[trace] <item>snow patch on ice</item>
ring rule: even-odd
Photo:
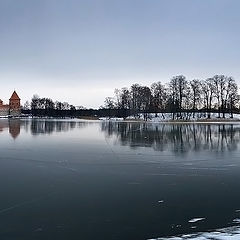
[[[205,218],[195,218],[188,221],[190,223],[194,223],[200,221],[205,220]]]
[[[156,238],[152,238],[147,240],[239,240],[240,238],[240,228],[239,226],[237,227],[231,227],[217,230],[210,232],[202,232],[191,234],[186,234],[179,236],[166,237]]]

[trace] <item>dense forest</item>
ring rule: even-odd
[[[193,119],[196,112],[205,112],[210,119],[210,112],[217,112],[219,117],[225,118],[225,113],[230,113],[231,117],[233,117],[233,113],[239,111],[239,102],[238,87],[235,80],[231,77],[223,75],[215,75],[214,77],[203,80],[194,79],[189,81],[182,75],[174,76],[167,84],[163,84],[160,82],[155,82],[149,87],[138,84],[134,84],[129,88],[124,87],[121,89],[115,89],[115,97],[106,97],[104,107],[107,109],[119,109],[127,111],[127,115],[137,115],[140,113],[145,113],[145,118],[147,118],[147,113],[171,112],[173,119],[182,119],[184,114],[188,113],[193,115]]]
[[[69,117],[89,116],[100,117],[106,116],[111,117],[121,117],[125,118],[131,116],[139,117],[139,113],[143,113],[145,121],[148,117],[148,113],[172,113],[172,119],[182,119],[190,116],[194,118],[196,113],[200,112],[205,114],[207,118],[211,117],[211,112],[217,113],[218,117],[224,118],[227,112],[232,118],[234,113],[240,113],[239,108],[240,98],[238,94],[238,87],[234,78],[223,75],[215,75],[214,77],[203,80],[194,79],[188,81],[185,76],[179,75],[172,78],[168,83],[164,84],[159,81],[152,83],[150,87],[141,85],[136,83],[129,88],[124,87],[120,89],[115,89],[114,93],[114,97],[106,97],[104,105],[97,109],[87,109],[83,107],[76,107],[66,102],[53,101],[51,98],[41,98],[35,94],[30,102],[24,104],[22,112],[36,116]]]

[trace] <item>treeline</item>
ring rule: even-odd
[[[195,79],[191,80],[187,80],[185,76],[179,75],[180,76],[175,76],[166,84],[157,81],[150,86],[143,86],[139,84],[134,84],[129,88],[124,87],[121,89],[115,89],[115,97],[108,97],[105,99],[104,108],[111,110],[121,110],[125,114],[124,118],[128,115],[135,115],[136,117],[140,113],[144,113],[144,118],[147,119],[148,113],[171,112],[173,120],[176,119],[181,119],[188,114],[195,118],[195,112],[205,112],[209,119],[211,116],[210,112],[217,112],[219,117],[225,118],[225,113],[229,113],[232,118],[234,113],[239,112],[239,106],[240,98],[238,94],[238,87],[235,80],[231,77],[223,75],[216,75],[211,78],[204,80]]]
[[[39,97],[38,95],[34,95],[32,98],[30,104],[27,100],[22,108],[22,112],[27,114],[31,114],[35,116],[48,116],[59,117],[73,114],[73,113],[76,109],[76,107],[66,102],[55,101],[55,102],[50,98],[42,97],[44,98]]]
[[[121,110],[117,110],[117,109],[109,111],[109,109],[87,109],[82,106],[77,107],[66,102],[54,101],[50,98],[42,97],[37,96],[39,95],[34,95],[31,100],[31,102],[26,101],[24,105],[22,107],[22,113],[25,114],[31,114],[32,116],[43,117],[58,117],[62,118],[67,117],[93,117],[91,118],[98,117],[105,117],[119,115],[123,115]]]
[[[148,113],[171,113],[172,119],[188,119],[191,117],[195,118],[197,112],[201,112],[205,116],[210,118],[212,112],[217,113],[218,117],[225,118],[225,114],[229,113],[232,118],[234,113],[239,113],[240,98],[238,92],[238,87],[235,80],[231,77],[223,75],[216,75],[211,78],[204,80],[195,79],[191,80],[187,80],[185,76],[179,75],[172,78],[168,83],[164,84],[159,81],[154,83],[149,86],[145,86],[138,84],[134,84],[129,88],[124,87],[120,89],[115,89],[114,93],[114,97],[106,97],[104,105],[97,109],[87,109],[81,106],[77,107],[66,102],[54,101],[50,98],[42,98],[35,94],[30,103],[27,101],[22,108],[23,113],[41,117],[47,116],[52,117],[78,117],[82,116],[91,117],[121,117],[125,118],[131,115],[138,117],[141,112],[146,120],[150,117]]]

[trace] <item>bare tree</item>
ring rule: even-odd
[[[133,84],[131,87],[130,93],[131,95],[131,108],[132,112],[136,118],[137,113],[140,111],[141,103],[141,86],[138,84]]]
[[[119,89],[115,89],[116,105],[118,109],[130,109],[131,105],[131,99],[130,92],[127,87],[126,89],[125,87],[120,90]]]
[[[114,109],[115,105],[114,99],[111,97],[106,97],[104,103],[104,107],[108,109]]]
[[[152,106],[154,110],[158,112],[164,110],[165,110],[167,97],[166,87],[159,81],[160,82],[156,82],[151,85],[152,102]]]
[[[141,86],[140,89],[140,93],[141,99],[139,99],[140,101],[140,109],[144,114],[144,120],[147,120],[148,116],[148,113],[150,109],[151,99],[151,91],[149,87],[145,86]]]
[[[220,115],[222,111],[224,118],[225,116],[223,112],[224,98],[224,96],[226,88],[226,77],[223,75],[216,75],[211,79],[213,79],[214,85],[214,96],[216,97],[218,110],[218,116],[220,119]]]
[[[239,102],[240,96],[239,98],[238,91],[238,87],[235,81],[232,77],[229,77],[227,80],[227,95],[225,99],[225,108],[226,108],[228,104],[230,110],[231,118],[233,118],[233,110],[236,109],[236,103]]]
[[[201,81],[196,79],[195,79],[191,81],[190,80],[191,94],[192,106],[193,114],[193,118],[195,118],[195,112],[197,109],[197,107],[201,99]]]
[[[171,94],[172,94],[172,102],[174,105],[175,110],[180,113],[180,118],[182,118],[182,113],[181,115],[183,108],[183,100],[187,98],[188,96],[188,83],[185,77],[186,76],[180,75],[172,78],[169,85]]]
[[[203,96],[204,102],[204,108],[206,109],[208,116],[208,118],[211,118],[212,100],[213,101],[215,87],[214,89],[214,83],[212,78],[208,78],[206,81],[202,81],[201,83]]]
[[[31,103],[30,105],[29,101],[26,101],[23,106],[23,110],[30,110],[31,108]]]

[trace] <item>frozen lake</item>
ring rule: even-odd
[[[181,239],[240,239],[240,124],[172,124],[80,121],[72,120],[2,120],[0,122],[0,188],[1,192],[0,205],[0,239],[6,240],[11,239],[77,239],[91,240],[95,239],[114,240]]]

